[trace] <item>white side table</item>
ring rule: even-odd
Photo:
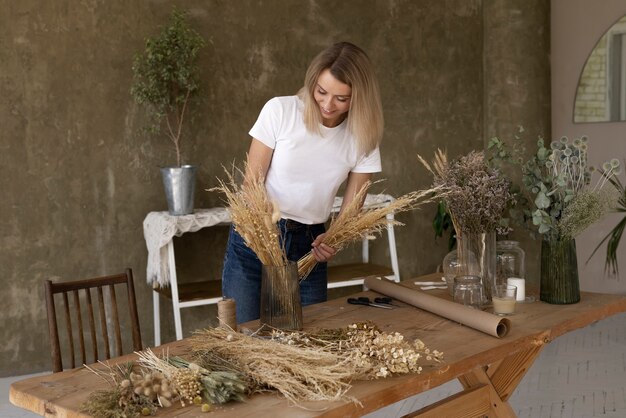
[[[208,209],[198,209],[191,215],[171,216],[166,212],[150,212],[143,221],[144,236],[148,250],[147,281],[153,288],[154,343],[157,347],[161,342],[160,330],[159,293],[172,299],[176,336],[177,341],[183,338],[180,309],[184,308],[217,303],[221,298],[221,280],[214,280],[178,285],[173,238],[182,236],[185,232],[195,232],[207,227],[230,224],[231,220],[230,214],[226,208],[220,207]]]

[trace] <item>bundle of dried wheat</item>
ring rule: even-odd
[[[287,264],[287,258],[280,240],[280,233],[277,223],[280,219],[280,212],[277,204],[269,199],[267,195],[263,177],[257,176],[250,176],[240,185],[236,183],[234,174],[226,171],[228,181],[218,180],[221,186],[210,189],[210,191],[219,191],[225,195],[235,229],[242,237],[248,246],[254,251],[261,262],[266,265],[282,266]],[[240,170],[235,171],[241,175]]]
[[[408,193],[394,200],[386,206],[368,209],[361,209],[361,202],[363,202],[371,183],[367,182],[349,203],[343,208],[338,216],[332,220],[323,242],[338,251],[342,249],[349,243],[361,240],[364,236],[378,233],[388,225],[387,215],[401,212],[416,208],[421,205],[432,201],[438,189],[436,188]],[[298,260],[298,274],[302,281],[310,274],[317,262],[314,255],[310,252]],[[403,225],[399,222],[394,221],[394,225]]]
[[[194,352],[203,366],[209,369],[224,369],[235,370],[251,379],[256,384],[256,391],[268,388],[277,390],[298,407],[302,401],[334,401],[348,398],[345,394],[351,386],[349,382],[357,373],[354,362],[347,358],[342,358],[322,347],[300,347],[278,343],[272,340],[257,338],[219,328],[211,328],[195,332],[191,340]]]

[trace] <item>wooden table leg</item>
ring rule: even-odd
[[[494,364],[490,365],[487,370],[487,374],[493,386],[501,399],[508,400],[527,372],[539,355],[545,344],[538,344],[530,349],[518,352]]]
[[[479,367],[458,378],[465,390],[405,416],[404,418],[473,418],[485,416],[499,418],[516,418],[515,413],[507,401],[543,348],[542,342],[529,349],[517,352],[486,367]]]

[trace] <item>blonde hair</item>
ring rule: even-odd
[[[319,53],[311,62],[306,72],[304,85],[298,93],[304,104],[304,123],[309,131],[320,134],[319,126],[322,122],[321,112],[314,98],[314,94],[320,74],[327,69],[339,81],[352,88],[350,106],[347,117],[348,130],[355,136],[359,151],[367,154],[374,150],[380,143],[383,134],[384,122],[378,83],[369,58],[363,50],[355,45],[347,42],[341,42],[333,45]]]

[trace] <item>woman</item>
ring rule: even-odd
[[[329,216],[335,196],[341,184],[347,179],[343,206],[349,203],[372,174],[381,171],[380,153],[378,148],[383,132],[383,117],[378,84],[367,55],[358,47],[346,41],[333,45],[315,56],[306,73],[304,85],[297,96],[275,97],[267,102],[249,133],[253,137],[248,155],[247,176],[263,176],[269,198],[278,203],[281,213],[279,224],[288,259],[296,261],[311,250],[319,264],[301,284],[301,303],[305,305],[326,301],[327,296],[327,262],[335,253],[335,249],[323,243],[325,222]],[[240,235],[231,227],[224,263],[222,288],[224,297],[235,299],[237,322],[241,323],[259,318],[259,302],[262,265],[252,250],[248,248]]]

